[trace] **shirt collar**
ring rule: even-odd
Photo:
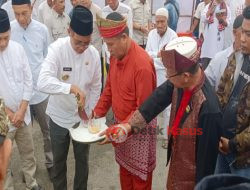
[[[65,15],[64,11],[62,15],[60,15],[53,9],[52,8],[52,12],[54,16],[55,14],[56,18],[64,18],[65,16]]]
[[[20,27],[21,31],[25,31],[29,30],[29,29],[33,24],[34,23],[32,17],[31,20],[27,27],[28,28],[24,28],[18,23],[17,19],[16,21],[18,26]]]

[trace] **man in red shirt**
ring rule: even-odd
[[[148,97],[152,93],[156,86],[156,78],[155,71],[152,60],[146,52],[129,37],[129,30],[126,24],[126,20],[118,13],[115,12],[108,15],[106,19],[98,18],[97,23],[101,34],[111,54],[110,63],[110,70],[108,74],[107,82],[104,90],[94,110],[95,117],[101,117],[105,116],[111,106],[117,123],[122,123],[127,121],[134,112]],[[115,157],[117,162],[120,166],[120,174],[121,190],[150,190],[152,185],[152,173],[155,167],[156,153],[156,135],[154,134],[145,133],[143,134],[130,135],[127,140],[122,143],[116,144],[115,149]],[[155,125],[155,120],[146,126],[148,129],[152,129],[153,125]],[[106,138],[101,144],[109,142],[110,141]],[[108,129],[109,131],[112,127]]]

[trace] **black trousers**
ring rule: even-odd
[[[52,146],[54,170],[55,174],[54,178],[52,179],[54,190],[67,190],[67,158],[70,142],[70,137],[68,129],[61,127],[56,124],[50,119],[49,126],[50,124],[50,130],[51,142]],[[73,190],[87,190],[88,173],[89,169],[88,167],[89,153],[89,145],[85,144],[82,144],[72,140],[75,160],[75,170],[74,185]]]

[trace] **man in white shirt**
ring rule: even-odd
[[[205,73],[212,87],[214,87],[216,91],[218,90],[218,86],[220,82],[221,77],[223,74],[228,62],[235,61],[236,61],[236,70],[234,79],[236,80],[238,77],[237,75],[239,74],[243,61],[243,56],[240,50],[241,48],[241,28],[244,17],[241,15],[237,17],[236,18],[233,24],[234,44],[222,51],[217,53],[214,58],[213,58],[205,71]]]
[[[224,0],[214,0],[216,1],[212,1],[205,8],[201,17],[201,22],[205,23],[204,34],[204,41],[202,45],[201,52],[201,60],[203,69],[205,70],[216,53],[225,49],[225,42],[226,28],[230,25],[231,17],[231,12],[229,8],[226,4]]]
[[[47,106],[48,100],[48,94],[42,93],[38,91],[37,86],[37,82],[38,78],[41,68],[42,63],[48,52],[49,36],[47,28],[45,25],[31,18],[31,4],[24,2],[16,3],[16,0],[12,0],[13,8],[15,14],[16,20],[11,22],[11,40],[15,41],[22,45],[25,51],[28,58],[32,74],[33,82],[33,95],[29,103],[30,105],[32,118],[36,118],[42,131],[44,144],[44,152],[46,160],[45,163],[47,169],[49,173],[50,179],[52,176],[53,157],[52,155],[51,144],[48,125],[49,119],[45,112]],[[25,17],[21,16],[25,14]]]
[[[59,38],[65,37],[68,36],[68,32],[67,30],[70,22],[70,18],[69,17],[65,12],[65,0],[54,0],[53,3],[52,9],[48,12],[44,19],[44,23],[47,27],[50,35],[51,42],[55,41]]]
[[[0,9],[0,56],[0,95],[5,102],[6,108],[5,110],[10,120],[9,131],[6,137],[13,141],[15,140],[17,145],[22,162],[22,170],[24,177],[26,185],[26,189],[37,190],[43,189],[37,184],[35,177],[36,165],[36,161],[34,153],[34,148],[32,136],[30,123],[31,121],[29,105],[29,102],[32,96],[32,76],[30,68],[29,63],[24,50],[21,45],[15,42],[10,40],[10,24],[6,10]],[[14,189],[12,173],[9,166],[7,173],[5,184],[5,189]]]
[[[12,5],[12,0],[8,0],[8,1],[4,3],[1,7],[1,8],[6,10],[9,16],[9,20],[12,21],[15,19],[14,10],[13,12]],[[36,20],[38,19],[37,16],[37,12],[35,8],[32,10],[32,18]]]
[[[238,15],[239,15],[243,13],[238,14],[238,7],[245,4],[244,3],[245,0],[225,0],[225,1],[227,4],[231,12],[231,21],[232,21],[228,27],[226,29],[225,34],[226,32],[225,37],[225,42],[224,47],[226,48],[230,47],[233,43],[233,23],[232,23]],[[242,9],[243,11],[243,8]]]
[[[107,6],[105,6],[102,10],[102,15],[105,19],[106,17],[106,16],[113,12],[117,12],[119,13],[127,19],[127,23],[129,30],[129,36],[132,37],[133,35],[133,20],[132,11],[130,7],[123,3],[118,0],[107,0]]]
[[[171,29],[168,25],[168,11],[164,8],[159,8],[156,12],[156,18],[155,16],[156,25],[156,29],[151,30],[148,36],[148,40],[146,48],[146,50],[151,57],[153,58],[156,71],[157,81],[157,87],[164,83],[167,79],[166,78],[166,71],[164,66],[161,60],[161,51],[164,47],[166,45],[172,40],[176,38],[177,38],[177,36],[176,32]],[[164,129],[164,135],[163,135],[165,139],[163,142],[163,148],[167,148],[166,140],[167,142],[167,131],[166,131],[170,110],[170,108],[166,108],[158,118],[158,126]]]
[[[93,17],[91,13],[86,7],[80,6],[76,6],[73,10],[72,18],[70,23],[69,32],[69,37],[61,38],[49,46],[48,54],[42,65],[42,67],[38,81],[38,88],[43,92],[50,94],[49,102],[46,112],[50,118],[50,131],[53,155],[55,177],[52,179],[54,190],[67,190],[67,179],[66,175],[67,171],[67,158],[70,141],[69,131],[68,129],[74,126],[78,126],[81,120],[78,113],[78,108],[84,108],[82,119],[87,120],[95,106],[99,98],[101,90],[101,65],[98,51],[91,45],[89,45],[91,40],[91,34],[93,30]],[[77,189],[87,190],[88,168],[89,145],[79,143],[73,140],[73,145],[75,161],[75,173],[74,188],[70,189],[79,190]]]
[[[233,0],[225,0],[225,1],[229,7],[231,11],[231,18],[233,22],[238,15],[236,14],[238,14],[237,11],[238,7],[242,7],[240,6],[244,5],[245,0],[235,0],[237,1]],[[240,13],[241,15],[242,13],[242,12]],[[244,7],[242,10],[243,11]]]
[[[238,16],[242,14],[245,7],[250,6],[250,0],[245,0],[243,4],[242,2],[239,6],[239,3],[237,7],[235,10],[235,15]]]
[[[50,12],[53,5],[53,1],[51,0],[47,0],[43,1],[39,6],[38,9],[38,21],[42,23],[44,23],[44,21],[46,17],[46,15]]]
[[[197,26],[199,25],[199,36],[200,38],[202,34],[203,36],[204,28],[204,23],[200,21],[202,13],[204,10],[206,6],[207,5],[209,4],[211,0],[205,0],[201,2],[198,5],[194,14],[193,21],[192,25],[189,31],[187,32],[193,33]]]
[[[148,1],[149,0],[131,0],[129,4],[130,8],[132,9],[133,19],[133,30],[134,28],[133,34],[133,38],[137,43],[139,45],[145,49],[147,41],[147,37],[150,29],[151,29],[151,22],[152,22],[150,5]]]

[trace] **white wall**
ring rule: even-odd
[[[196,0],[176,0],[179,2],[180,8],[180,16],[177,29],[177,32],[184,32],[190,29],[191,23],[191,21],[193,13],[195,6]]]

